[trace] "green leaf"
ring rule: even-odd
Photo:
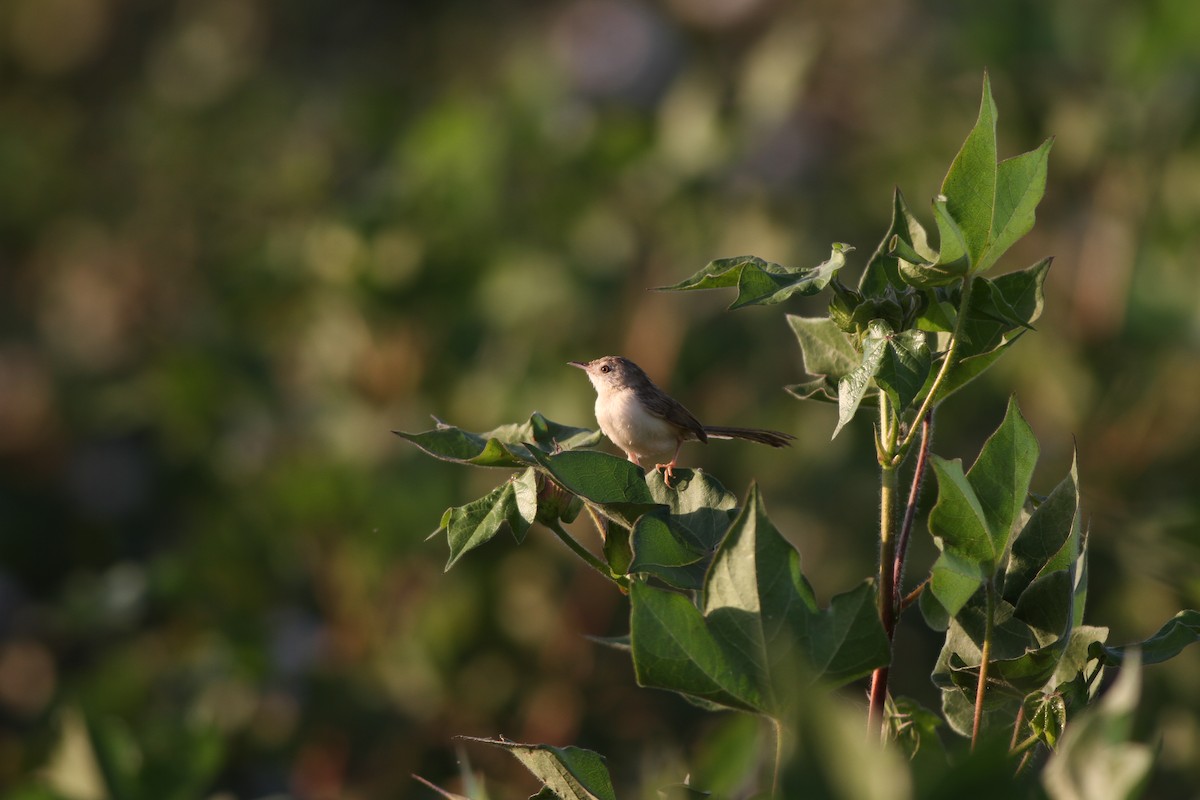
[[[948,461],[935,455],[932,462],[938,485],[938,500],[929,517],[929,528],[942,552],[932,570],[931,589],[942,607],[952,616],[956,615],[981,584],[992,575],[1007,547],[1012,528],[1026,496],[1038,453],[1036,439],[1012,398],[1001,426],[989,437],[971,470],[964,476],[960,460]]]
[[[886,354],[887,342],[881,335],[877,334],[863,339],[863,350],[860,365],[838,381],[838,400],[839,418],[831,438],[835,438],[840,431],[854,416],[864,396],[871,385],[882,364]]]
[[[560,800],[615,800],[615,794],[604,757],[593,751],[571,746],[560,748],[542,744],[523,744],[505,740],[460,736],[459,739],[491,745],[508,751],[513,755]]]
[[[880,336],[887,342],[883,358],[875,377],[876,383],[887,392],[898,413],[909,407],[924,385],[930,373],[932,358],[923,332],[911,329],[894,334],[883,321],[872,321],[868,336]]]
[[[1141,643],[1112,647],[1105,646],[1098,643],[1093,649],[1094,656],[1103,658],[1107,665],[1122,666],[1129,658],[1132,652],[1140,652],[1142,662],[1146,664],[1154,664],[1166,661],[1176,656],[1186,647],[1200,640],[1200,611],[1188,609],[1180,612],[1165,624],[1152,636]]]
[[[686,532],[690,545],[707,553],[712,552],[719,544],[737,513],[737,498],[708,473],[698,470],[676,470],[676,480],[674,486],[668,487],[662,474],[656,470],[646,476],[646,484],[652,498],[657,502],[666,506],[673,526]]]
[[[1031,429],[1021,414],[1014,395],[1010,399],[1005,417],[1000,426],[985,443],[979,456],[967,476],[983,511],[992,541],[993,560],[989,564],[994,567],[999,557],[1007,549],[1013,526],[1028,494],[1028,488],[1039,453],[1038,443]]]
[[[770,523],[756,488],[752,488],[747,501],[718,548],[707,574],[699,610],[684,596],[635,583],[631,593],[632,641],[635,669],[640,685],[668,689],[708,702],[736,709],[756,711],[782,719],[800,689],[813,679],[840,684],[862,676],[889,660],[889,646],[875,610],[870,582],[834,598],[828,610],[821,611],[801,570],[799,554]]]
[[[631,587],[631,646],[636,679],[640,686],[670,690],[723,707],[752,712],[764,711],[766,706],[754,676],[739,662],[731,661],[721,644],[710,632],[701,613],[685,596],[635,582]]]
[[[447,571],[466,553],[486,543],[503,531],[510,531],[519,544],[536,517],[537,505],[536,472],[531,467],[518,478],[514,477],[483,497],[460,507],[448,509],[443,516],[440,530],[445,528],[450,548],[450,557],[445,567]]]
[[[902,194],[898,188],[894,190],[892,222],[887,232],[871,257],[860,279],[859,290],[865,296],[882,297],[889,286],[899,291],[906,286],[899,274],[898,258],[907,258],[911,261],[932,262],[937,257],[929,248],[925,230],[916,218],[912,215]],[[900,249],[910,255],[901,255]]]
[[[674,285],[658,288],[662,290],[683,291],[737,286],[739,294],[729,308],[734,309],[750,305],[765,305],[779,303],[795,294],[810,295],[821,291],[845,264],[845,254],[854,249],[848,245],[835,242],[829,259],[816,267],[805,269],[788,268],[753,256],[741,256],[715,260],[689,278]]]
[[[659,507],[647,487],[646,479],[638,466],[627,460],[597,451],[567,451],[556,454],[546,454],[536,449],[531,451],[531,457],[567,490],[600,507],[604,513],[626,527],[631,527],[642,514]]]
[[[1034,511],[1013,544],[1004,579],[1002,596],[1014,605],[1036,576],[1051,567],[1051,563],[1073,534],[1079,534],[1080,522],[1079,496],[1077,478],[1077,465],[1074,458],[1069,474]],[[1064,568],[1056,564],[1055,568]]]
[[[963,472],[960,460],[948,461],[934,454],[931,460],[938,487],[938,499],[929,517],[929,529],[942,553],[933,569],[930,588],[937,599],[951,616],[955,616],[982,583],[988,573],[987,565],[994,563],[997,556],[987,525],[987,519],[973,488]]]
[[[394,434],[411,442],[430,455],[445,461],[479,466],[516,468],[532,465],[534,461],[528,444],[545,453],[593,446],[601,440],[601,433],[590,429],[567,426],[550,421],[535,411],[527,422],[506,425],[485,433],[471,433],[439,422],[434,430],[418,433],[393,431]]]
[[[1140,660],[1134,655],[1097,706],[1087,709],[1073,720],[1063,734],[1058,749],[1054,751],[1042,772],[1042,783],[1051,800],[1130,800],[1140,797],[1153,763],[1153,752],[1150,747],[1130,740],[1140,692]]]
[[[1049,152],[1053,143],[1052,138],[1043,143],[1038,149],[1000,162],[998,166],[994,208],[988,245],[975,263],[975,271],[982,272],[994,264],[1009,248],[1032,228],[1035,220],[1035,211],[1044,194],[1046,183]]]
[[[978,266],[990,239],[996,192],[997,178],[996,107],[991,94],[990,82],[985,74],[983,85],[983,94],[978,118],[955,158],[942,184],[942,193],[946,198],[946,211],[961,228],[965,252],[971,264]],[[941,260],[946,260],[945,251],[947,244],[944,237],[941,243],[943,253]]]
[[[687,533],[676,528],[665,514],[652,513],[643,515],[637,520],[630,535],[633,557],[628,569],[629,574],[647,574],[652,575],[675,587],[683,589],[700,589],[703,585],[705,572],[709,562],[710,553],[696,548]]]
[[[787,314],[787,319],[799,342],[802,354],[803,370],[811,376],[824,376],[836,379],[845,376],[858,366],[861,359],[849,337],[829,317],[811,318]]]

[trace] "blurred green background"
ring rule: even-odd
[[[994,3],[741,0],[393,1],[322,3],[300,0],[1,0],[0,38],[0,791],[23,797],[100,798],[92,743],[131,780],[129,797],[433,797],[409,773],[458,789],[454,734],[587,746],[607,754],[620,792],[700,776],[721,787],[722,760],[747,723],[698,712],[671,695],[635,689],[627,659],[581,637],[625,633],[627,603],[540,528],[520,548],[498,539],[443,576],[445,542],[425,540],[446,507],[470,501],[506,476],[434,462],[388,432],[431,428],[430,414],[473,431],[524,419],[535,409],[564,424],[593,425],[591,387],[565,360],[627,354],[708,423],[776,427],[800,436],[790,452],[730,443],[685,448],[685,464],[705,467],[740,496],[754,477],[823,600],[873,572],[876,479],[866,418],[831,442],[833,408],[794,402],[780,388],[804,378],[781,308],[723,313],[730,296],[651,294],[718,257],[750,253],[795,266],[816,265],[836,240],[856,246],[846,278],[852,281],[887,227],[895,185],[922,216],[976,113],[983,70],[991,72],[1005,157],[1057,136],[1040,221],[1000,268],[1055,255],[1040,329],[942,410],[934,449],[971,460],[1014,390],[1043,445],[1035,489],[1046,491],[1066,472],[1076,442],[1093,547],[1088,623],[1112,626],[1114,643],[1144,638],[1180,608],[1200,606],[1200,6],[1183,0]],[[1140,730],[1162,744],[1155,796],[1200,796],[1200,653],[1149,670]],[[935,704],[928,678],[939,641],[909,617],[898,632],[895,689]],[[525,797],[536,788],[507,755],[467,748],[497,797]],[[914,583],[933,556],[921,527],[908,576]],[[823,313],[819,298],[788,303],[791,313]]]

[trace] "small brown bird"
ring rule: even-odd
[[[655,468],[664,470],[666,482],[670,484],[682,444],[687,441],[715,439],[742,439],[778,447],[788,446],[795,437],[785,433],[768,430],[733,427],[704,426],[681,404],[652,382],[642,369],[633,362],[621,356],[605,356],[589,362],[572,361],[568,363],[585,371],[597,393],[595,412],[601,431],[626,453],[629,460],[643,467],[642,459],[671,459],[662,463],[655,463]]]

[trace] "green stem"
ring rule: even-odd
[[[775,739],[775,757],[772,782],[772,789],[771,794],[772,798],[779,798],[780,781],[784,756],[784,730],[781,720],[772,718],[772,722],[774,727]]]
[[[953,334],[938,374],[913,421],[925,419],[932,407],[940,390],[956,361],[957,352],[964,326],[973,286],[973,279],[969,275],[964,278],[962,292]],[[903,454],[911,444],[919,426],[914,424],[909,430],[897,448],[897,452]]]
[[[547,526],[574,552],[588,564],[607,579],[610,580],[623,589],[628,587],[628,579],[623,576],[614,575],[609,566],[584,547],[562,528],[561,523],[556,520]]]
[[[881,469],[880,510],[880,548],[878,578],[878,613],[890,645],[894,636],[896,611],[893,578],[895,574],[895,555],[894,506],[898,479],[897,468],[886,462]],[[884,716],[890,664],[876,669],[872,675],[868,721],[868,732],[879,729],[881,738],[885,735]]]
[[[975,703],[971,747],[974,748],[978,742],[983,716],[983,708],[994,627],[994,621],[996,606],[995,585],[990,579],[986,585],[986,613],[984,637],[981,648],[981,661]]]

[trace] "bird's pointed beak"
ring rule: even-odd
[[[586,371],[588,367],[588,362],[576,361],[570,361],[566,364],[585,370]]]

